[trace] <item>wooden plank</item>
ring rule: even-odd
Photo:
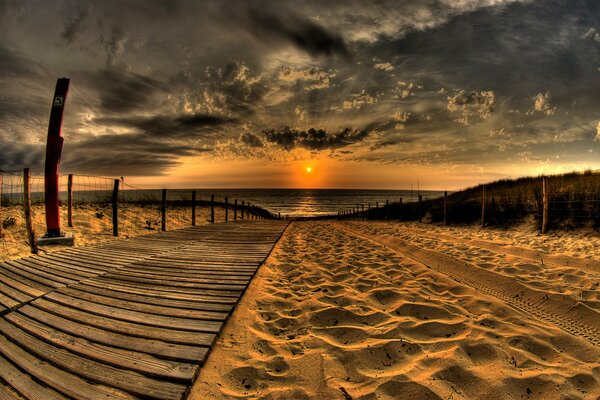
[[[64,305],[93,313],[102,316],[145,325],[196,332],[218,333],[222,325],[222,322],[210,320],[193,320],[175,317],[168,317],[152,314],[122,309],[80,299],[55,292],[52,292],[43,297],[45,298]]]
[[[154,291],[147,292],[145,295],[135,294],[128,292],[124,292],[117,290],[112,290],[101,285],[98,287],[91,285],[89,280],[74,287],[80,290],[104,296],[131,301],[133,302],[151,304],[168,307],[196,310],[217,311],[228,313],[232,310],[233,306],[232,304],[211,303],[207,302],[175,300],[164,298]]]
[[[37,299],[32,303],[35,307],[71,320],[113,332],[136,337],[160,340],[165,342],[189,345],[196,345],[211,346],[216,336],[215,334],[200,332],[193,332],[157,327],[118,320],[63,306],[63,305],[42,299]]]
[[[4,274],[0,265],[0,280],[5,286],[9,286],[29,296],[38,297],[44,294],[45,292],[25,284]]]
[[[100,276],[93,279],[98,282],[104,282],[110,284],[116,284],[153,290],[157,290],[165,292],[184,294],[206,296],[212,296],[218,299],[222,299],[227,298],[237,300],[242,292],[223,291],[191,288],[174,288],[168,285],[161,286],[157,284],[153,284],[114,279],[106,276]]]
[[[93,293],[87,292],[75,287],[67,287],[61,288],[58,292],[78,299],[112,307],[121,308],[126,310],[135,311],[157,315],[177,317],[191,319],[214,321],[224,321],[229,314],[225,312],[177,308],[152,304],[143,303],[111,297],[104,295],[100,295]]]
[[[74,269],[78,271],[83,274],[88,273],[92,275],[100,274],[106,272],[107,268],[100,264],[92,264],[86,261],[81,260],[70,257],[66,257],[61,254],[61,252],[54,252],[51,257],[45,254],[40,254],[35,258],[45,263],[49,263],[55,265],[63,265],[67,268]],[[112,264],[110,268],[113,268]]]
[[[5,261],[3,264],[4,268],[22,276],[32,281],[37,282],[52,288],[56,288],[65,285],[65,283],[54,280],[51,274],[48,274],[42,271],[35,270],[35,269],[19,263],[17,261],[19,260],[13,260],[9,261]],[[70,284],[71,283],[76,281],[70,280]]]
[[[12,389],[18,393],[31,400],[64,400],[64,397],[58,393],[41,385],[32,379],[29,375],[22,372],[18,369],[4,357],[0,355],[0,378],[9,384]],[[4,391],[7,396],[10,396],[10,392]],[[4,397],[6,398],[14,400],[15,397]]]
[[[218,279],[188,278],[183,281],[176,278],[168,279],[164,276],[138,273],[119,270],[107,275],[114,279],[145,283],[155,283],[161,285],[167,285],[172,287],[197,288],[222,290],[243,291],[246,286],[248,281],[226,281]]]
[[[32,355],[26,350],[11,342],[4,336],[0,334],[0,354],[14,365],[19,367],[23,371],[49,387],[63,394],[76,399],[94,399],[102,396],[104,399],[132,399],[134,398],[124,392],[98,385],[89,382],[52,365],[39,358]],[[46,399],[38,393],[39,399]]]
[[[27,305],[19,309],[20,313],[54,328],[73,335],[95,342],[129,350],[148,353],[160,358],[200,364],[205,358],[208,352],[208,347],[182,345],[182,344],[169,343],[159,340],[131,336],[114,332],[73,321],[44,311],[35,307]]]
[[[12,313],[5,318],[20,329],[55,347],[65,349],[80,356],[106,364],[138,372],[163,379],[172,379],[176,381],[191,383],[198,365],[164,360],[141,352],[126,350],[92,342],[82,338],[68,334],[30,319],[19,313]]]
[[[43,294],[53,289],[53,287],[38,282],[34,280],[29,279],[29,277],[20,275],[18,269],[4,263],[0,265],[0,273],[24,285],[33,289],[41,291]]]
[[[178,301],[198,302],[216,304],[234,305],[237,301],[237,298],[208,296],[204,295],[199,295],[162,291],[154,287],[148,289],[132,285],[109,283],[101,278],[97,278],[95,279],[84,282],[86,285],[98,287],[130,294],[137,294],[147,296],[154,296],[161,299],[168,299]]]
[[[76,271],[70,270],[64,270],[64,268],[59,268],[54,265],[33,260],[28,258],[14,260],[16,263],[31,268],[32,271],[36,271],[39,275],[47,276],[54,280],[67,285],[86,278],[90,276],[78,274]]]
[[[168,399],[181,398],[187,389],[185,385],[153,379],[134,372],[109,366],[78,356],[67,351],[53,346],[39,340],[4,320],[0,319],[0,331],[2,335],[0,339],[0,345],[7,345],[7,337],[16,344],[10,343],[13,348],[18,344],[21,351],[25,350],[32,355],[42,360],[46,360],[73,376],[79,376],[85,379],[122,390],[140,396],[161,399]],[[3,347],[0,352],[5,352]]]

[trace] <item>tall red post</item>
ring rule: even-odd
[[[61,135],[63,113],[68,91],[70,79],[66,78],[58,78],[52,104],[48,132],[45,165],[45,204],[47,231],[47,237],[60,237],[59,197],[59,187],[58,182],[59,166],[64,139]]]

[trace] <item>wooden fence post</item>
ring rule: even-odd
[[[72,215],[73,207],[73,174],[69,174],[68,177],[68,202],[67,200],[68,206],[68,216],[67,214],[68,220],[68,227],[73,227]]]
[[[228,222],[228,211],[229,213],[228,204],[228,198],[226,195],[225,200],[225,222]]]
[[[26,225],[27,233],[31,251],[34,254],[38,254],[38,248],[33,227],[32,218],[32,209],[30,187],[30,182],[31,178],[30,173],[30,168],[25,168],[23,172],[24,206],[24,210]]]
[[[390,213],[389,200],[386,200],[386,220],[389,220],[390,216]]]
[[[422,209],[421,211],[422,205],[422,195],[418,195],[418,222],[421,223],[422,221]]]
[[[548,217],[549,205],[549,198],[548,181],[546,176],[543,176],[542,179],[543,199],[543,203],[542,222],[541,233],[544,234],[547,232]]]
[[[399,221],[403,220],[402,219],[402,211],[403,199],[401,196],[399,199]]]
[[[234,213],[234,221],[238,220],[237,219],[237,198],[236,200],[235,198],[233,207]]]
[[[161,231],[166,231],[166,205],[167,193],[167,189],[162,189],[162,193],[161,214]]]
[[[446,226],[447,224],[447,191],[444,191],[443,206],[443,225]]]
[[[113,232],[113,236],[117,237],[119,235],[118,214],[118,201],[119,183],[120,183],[119,179],[115,179],[114,184],[112,198],[112,214]]]
[[[196,191],[192,191],[192,200],[191,198],[192,206],[191,204],[192,210],[192,226],[195,226],[196,224]]]
[[[485,209],[486,201],[486,188],[484,184],[482,187],[482,196],[481,215],[481,225],[482,227],[485,226],[486,212],[486,207]]]
[[[241,210],[240,208],[241,216],[241,220],[245,219],[244,218],[244,207],[245,201],[242,201],[241,204]]]
[[[361,206],[362,212],[361,210],[362,214],[362,218],[360,219],[365,220],[366,220],[365,207],[363,203]]]
[[[213,223],[214,223],[215,219],[214,208],[214,194],[211,194],[211,217],[210,222]]]

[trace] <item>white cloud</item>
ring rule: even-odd
[[[377,102],[376,98],[372,96],[364,90],[360,91],[362,92],[351,94],[343,103],[341,107],[337,106],[332,106],[331,109],[338,111],[348,110],[353,109],[357,110],[362,108],[363,106],[373,104]]]
[[[279,70],[278,77],[279,81],[290,82],[302,81],[307,82],[306,90],[323,89],[330,87],[330,82],[331,78],[335,77],[337,73],[335,70],[327,70],[329,71],[322,70],[316,67],[312,67],[301,69],[291,68],[283,65]]]
[[[600,141],[600,121],[599,121],[596,127],[596,134],[594,140],[595,141]]]
[[[447,110],[454,112],[460,112],[462,115],[455,120],[464,125],[469,125],[474,117],[485,119],[490,116],[494,110],[495,104],[495,95],[493,91],[472,92],[468,93],[464,90],[460,90],[453,96],[446,97],[448,101]]]
[[[549,116],[554,115],[557,109],[556,107],[552,107],[550,102],[551,96],[550,92],[546,92],[545,94],[539,93],[533,98],[534,106],[533,111],[543,113]],[[528,114],[531,115],[531,113]]]
[[[384,63],[378,63],[374,65],[374,68],[377,69],[382,70],[387,72],[391,72],[395,69],[393,65],[392,65],[388,62]]]

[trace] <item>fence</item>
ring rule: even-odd
[[[71,174],[59,177],[59,190],[61,229],[74,233],[77,244],[87,244],[116,237],[131,237],[155,231],[170,230],[202,224],[252,219],[269,219],[276,218],[267,211],[244,200],[213,195],[209,198],[200,198],[195,190],[144,189],[127,184],[124,180],[96,176]],[[46,233],[44,197],[44,177],[31,176],[28,169],[12,171],[0,171],[0,260],[8,259],[37,251],[35,237]]]
[[[586,226],[600,228],[600,173],[587,172],[534,178],[524,178],[512,181],[500,181],[460,191],[434,198],[424,198],[420,195],[417,201],[409,202],[387,202],[382,207],[366,208],[362,205],[338,212],[337,219],[361,219],[378,220],[393,219],[405,221],[436,222],[447,224],[478,223],[484,226],[499,226],[522,222],[528,215],[533,217],[542,233],[546,233],[548,229],[568,229]]]

